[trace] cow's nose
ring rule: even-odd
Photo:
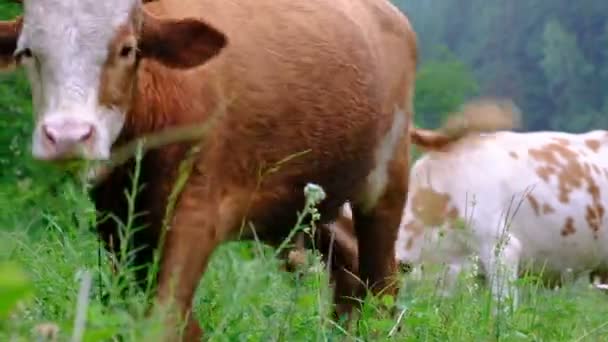
[[[95,135],[95,128],[93,124],[84,121],[66,120],[44,122],[41,126],[41,130],[40,135],[43,142],[43,149],[44,151],[41,155],[43,159],[62,159],[75,157],[90,147]]]
[[[413,268],[411,263],[405,262],[398,262],[398,267],[400,271],[404,274],[409,274],[412,270]]]
[[[46,124],[42,125],[42,129],[45,139],[50,145],[68,147],[77,144],[84,143],[91,139],[94,129],[93,125],[86,123],[73,123],[66,123],[58,125],[56,124]]]

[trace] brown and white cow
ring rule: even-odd
[[[226,110],[206,137],[177,203],[163,247],[157,297],[163,303],[175,298],[182,316],[189,313],[194,291],[213,251],[223,240],[252,237],[250,230],[239,236],[242,219],[253,222],[259,238],[274,244],[286,236],[304,202],[303,189],[308,182],[320,184],[328,195],[319,208],[325,223],[334,219],[343,203],[351,201],[359,252],[358,276],[376,292],[385,288],[393,295],[397,288],[391,278],[395,273],[394,244],[407,190],[409,134],[417,53],[415,34],[405,16],[386,0],[234,0],[162,0],[142,6],[141,0],[23,0],[23,16],[13,21],[0,23],[0,60],[5,68],[14,61],[25,68],[30,81],[35,118],[32,145],[33,157],[50,161],[78,158],[106,160],[114,149],[139,136],[172,127],[206,122],[219,107]],[[179,163],[192,143],[176,143],[149,151],[143,158],[141,180],[147,184],[137,199],[136,211],[146,213],[135,222],[147,227],[136,235],[138,264],[149,263],[160,234],[162,218]],[[122,190],[129,185],[132,161],[113,170],[92,192],[97,209],[125,219],[127,207]],[[353,301],[345,296],[362,296],[362,288],[343,281],[337,269],[335,297],[339,311],[350,312]],[[116,225],[108,219],[97,226],[106,243],[118,246]],[[307,151],[283,164],[259,182],[259,173],[290,156]],[[201,334],[197,322],[190,318],[185,339],[194,340]]]
[[[435,139],[413,138],[414,142],[428,151],[413,164],[407,201],[396,244],[396,256],[399,262],[416,266],[427,264],[443,264],[447,266],[446,293],[451,293],[455,278],[464,266],[470,266],[471,256],[478,256],[480,270],[486,275],[496,300],[510,296],[517,303],[516,289],[511,283],[525,272],[540,276],[547,285],[559,285],[564,277],[576,277],[588,271],[604,275],[608,269],[608,221],[604,214],[608,200],[608,132],[597,130],[578,134],[552,131],[526,132],[500,131],[483,134],[470,134],[454,139]]]

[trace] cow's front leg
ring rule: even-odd
[[[516,283],[518,276],[519,263],[521,254],[521,244],[518,239],[505,231],[504,235],[497,237],[495,244],[489,244],[480,249],[480,258],[487,273],[490,287],[496,304],[493,308],[493,313],[497,314],[500,308],[498,306],[504,305],[504,301],[510,298],[512,301],[511,309],[516,309],[518,299]],[[503,306],[502,309],[509,309],[509,306]]]
[[[172,223],[166,232],[161,261],[158,289],[158,299],[161,305],[168,305],[172,308],[168,321],[170,330],[168,336],[170,341],[200,341],[202,331],[196,319],[192,317],[191,309],[193,296],[212,253],[238,218],[236,217],[233,202],[227,197],[222,198],[210,195],[204,191],[199,190],[195,184],[187,184],[175,209]],[[181,339],[175,338],[176,323],[184,319],[188,321]]]

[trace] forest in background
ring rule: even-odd
[[[602,0],[527,0],[517,1],[495,0],[395,0],[396,4],[408,14],[418,35],[422,63],[419,70],[416,98],[418,123],[423,126],[435,127],[444,111],[465,98],[477,95],[501,96],[513,99],[523,112],[525,120],[524,130],[559,130],[577,132],[594,129],[608,128],[608,34],[608,1]]]
[[[608,128],[608,21],[608,0],[579,0],[575,2],[563,0],[488,1],[482,0],[395,0],[394,3],[407,13],[418,35],[420,58],[417,77],[415,103],[417,125],[427,128],[437,127],[446,114],[457,109],[464,101],[477,96],[496,96],[510,98],[520,107],[524,116],[524,130],[559,130],[577,132],[593,129]],[[0,180],[49,171],[29,162],[29,148],[31,117],[31,102],[28,85],[22,71],[0,74],[0,145],[9,147],[0,149]],[[0,19],[11,18],[21,10],[18,5],[5,2],[0,4]]]

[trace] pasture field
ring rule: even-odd
[[[520,286],[521,302],[514,311],[507,303],[496,317],[491,314],[493,303],[486,288],[471,274],[463,274],[454,297],[446,298],[439,296],[433,276],[426,276],[418,280],[409,279],[395,302],[388,298],[367,298],[357,327],[348,331],[329,319],[330,301],[327,275],[315,253],[309,253],[309,264],[300,277],[280,270],[280,264],[273,249],[255,242],[233,242],[224,245],[215,253],[196,297],[195,313],[206,331],[206,339],[210,341],[526,341],[608,341],[608,296],[592,289],[584,278],[573,282],[559,290],[550,290],[537,285],[532,278],[522,279]],[[160,315],[146,316],[146,299],[143,292],[135,290],[111,275],[110,265],[105,254],[99,255],[99,242],[91,228],[93,208],[82,185],[71,180],[52,183],[56,175],[50,172],[36,178],[18,183],[4,183],[0,190],[0,341],[38,341],[39,331],[58,327],[57,341],[69,341],[76,325],[84,328],[82,341],[112,341],[119,334],[123,341],[154,341],[160,332]],[[87,303],[78,303],[78,295],[85,273],[92,279]],[[86,325],[74,324],[79,308],[86,314]],[[379,309],[379,304],[395,308],[395,314],[391,316]],[[6,309],[18,298],[22,299],[6,317]],[[100,291],[107,293],[109,300],[104,305],[100,298]],[[124,297],[118,296],[120,291],[128,294]],[[128,269],[120,274],[128,275]]]

